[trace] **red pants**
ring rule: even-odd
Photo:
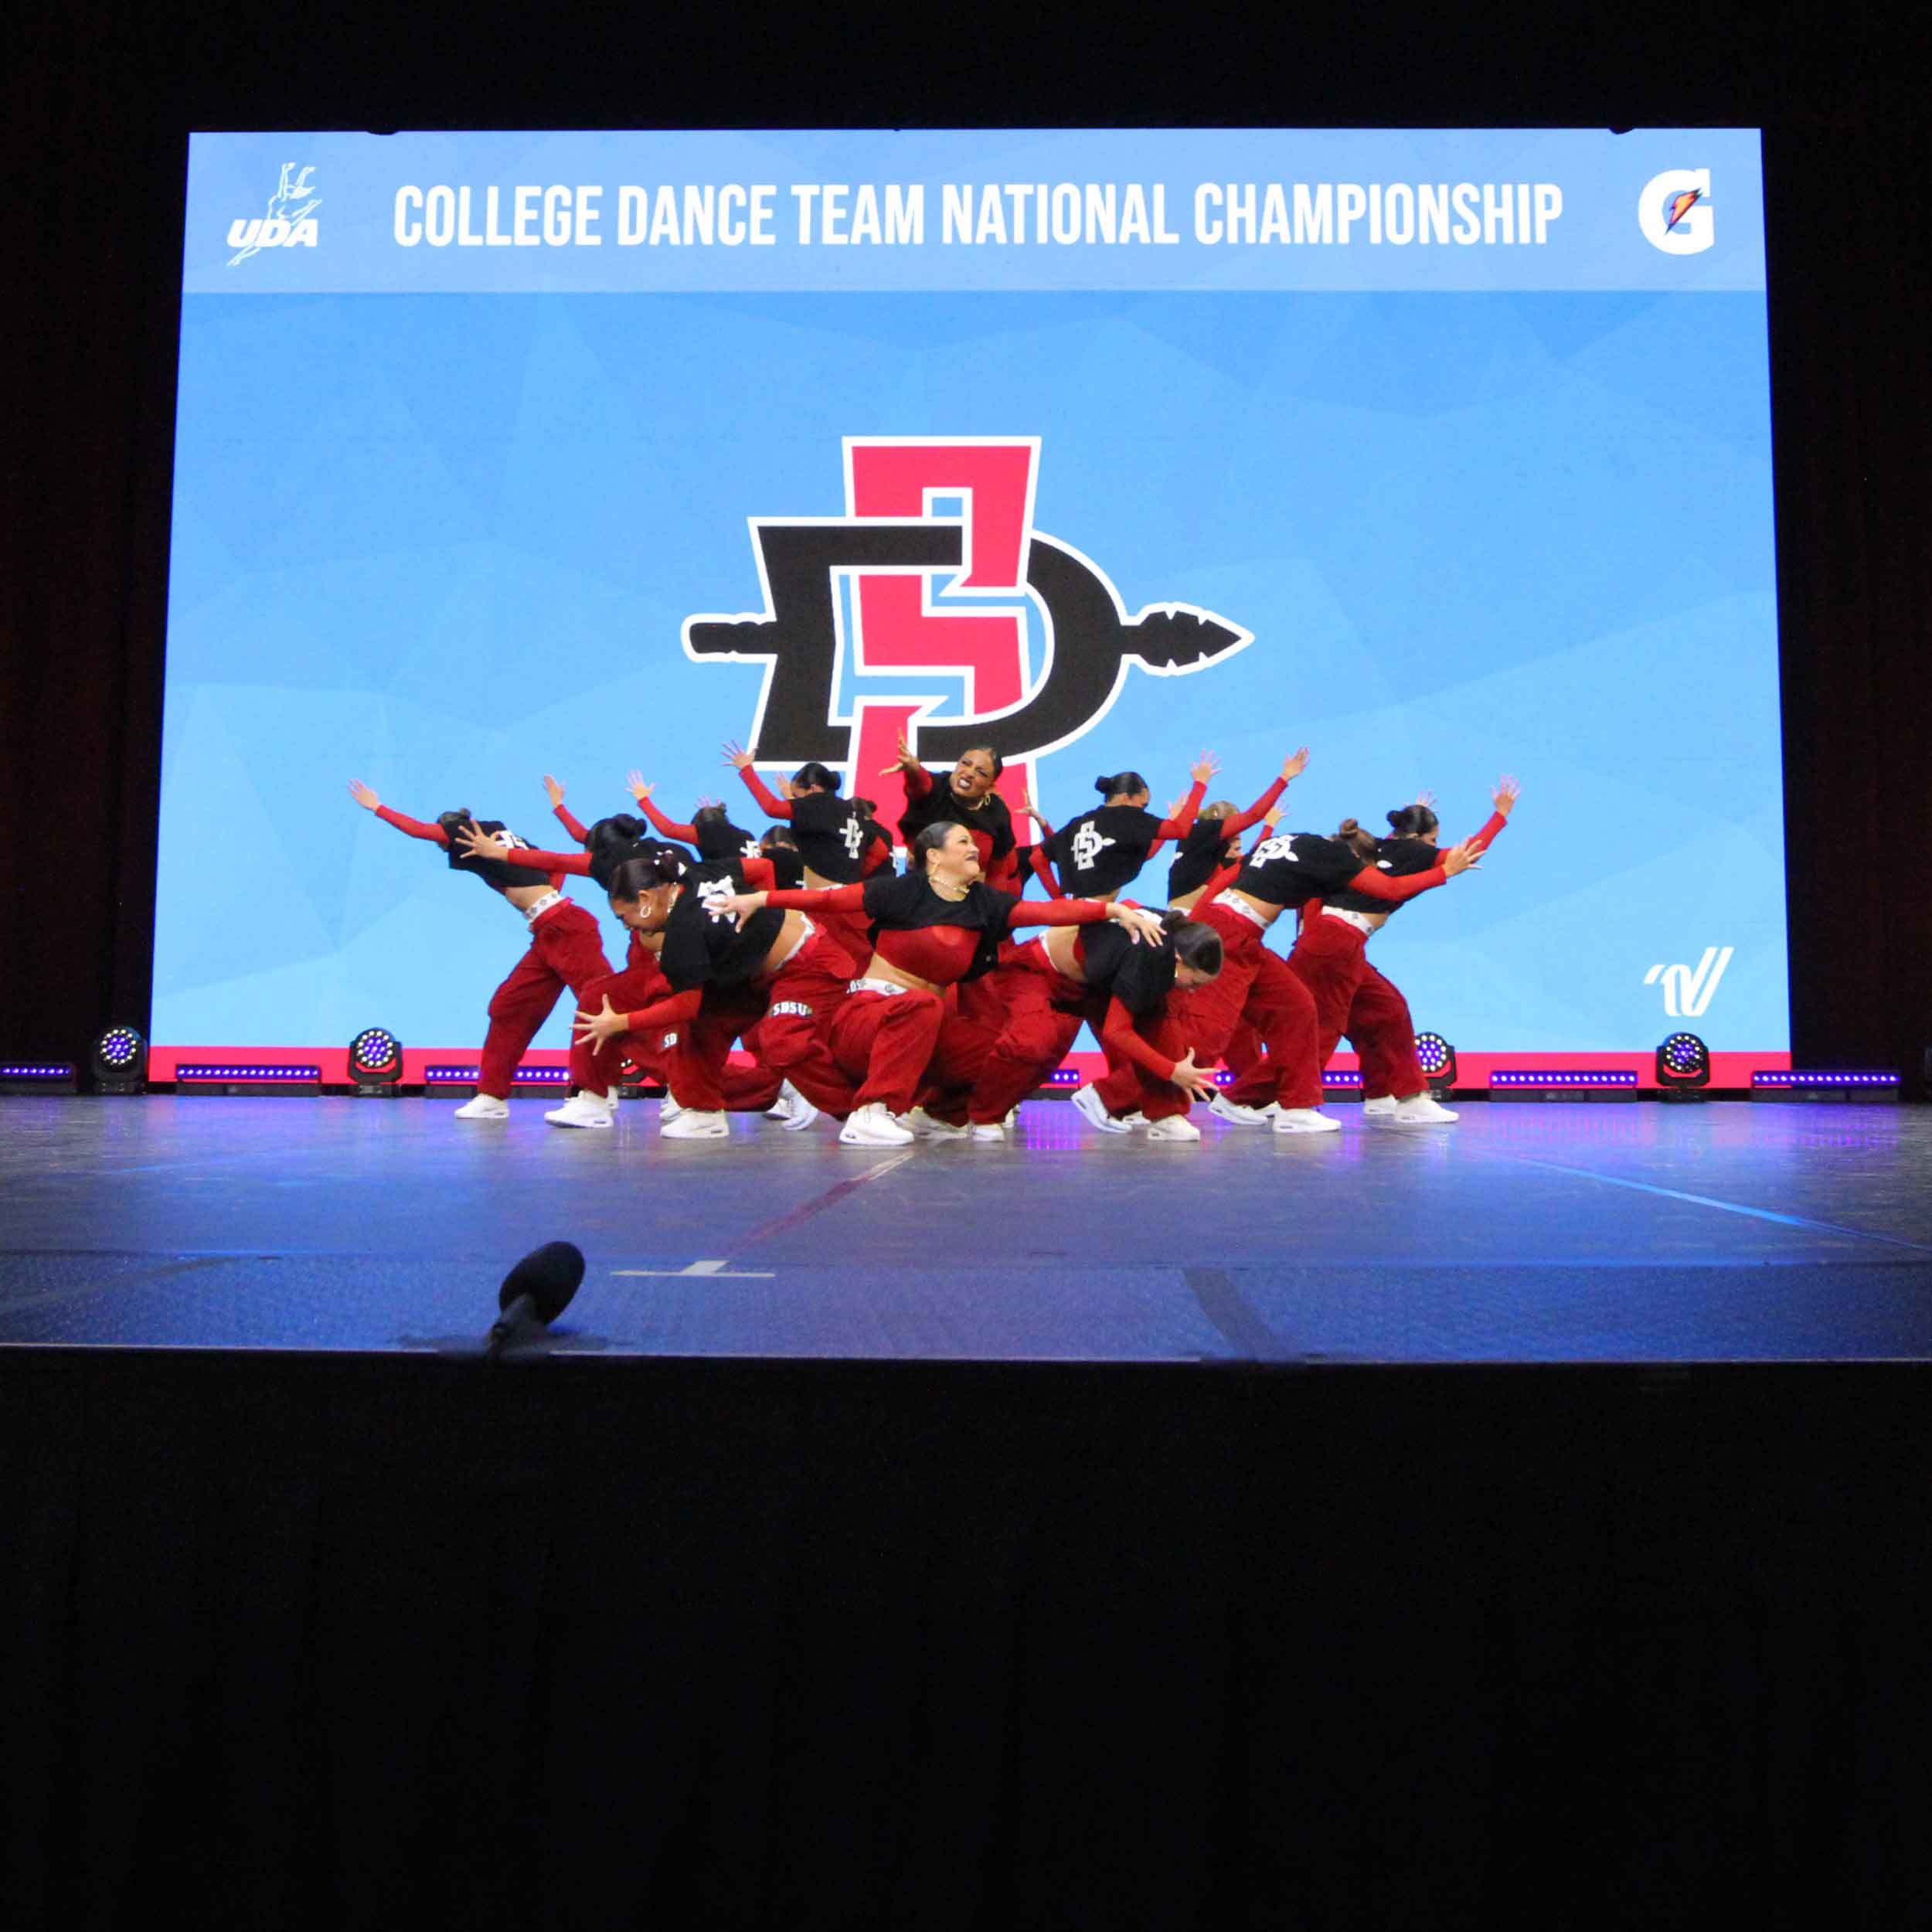
[[[1307,921],[1290,958],[1290,967],[1309,988],[1318,1015],[1320,1063],[1325,1065],[1345,1032],[1355,1039],[1363,1060],[1363,1098],[1393,1094],[1405,1097],[1423,1091],[1426,1084],[1414,1056],[1413,1029],[1403,997],[1366,959],[1367,935],[1349,922],[1323,914]]]
[[[698,1017],[684,1029],[671,1053],[671,1089],[679,1104],[702,1111],[761,1110],[774,1102],[787,1078],[816,1107],[842,1117],[855,1104],[854,1089],[833,1060],[828,1039],[833,1019],[843,1005],[852,970],[849,957],[825,933],[815,932],[777,974],[737,987],[706,988]],[[727,1061],[731,1042],[742,1036],[760,1060],[756,1069],[733,1068]]]
[[[981,1061],[969,1097],[968,1116],[975,1124],[999,1122],[1063,1060],[1095,1003],[1090,988],[1064,977],[1053,965],[1042,941],[1035,940],[1016,950],[1011,961],[971,986],[985,985],[1001,1018]]]
[[[667,1063],[663,1032],[652,1036],[626,1033],[595,1047],[583,1039],[573,1043],[570,1060],[570,1081],[577,1089],[608,1094],[619,1080],[620,1063],[628,1059],[635,1063],[652,1081],[665,1080]],[[635,1012],[668,994],[668,984],[655,958],[648,957],[645,964],[630,966],[608,977],[592,981],[580,991],[583,1008],[595,1014],[603,998],[607,997],[614,1012]]]
[[[1424,1091],[1427,1083],[1417,1057],[1412,1018],[1405,997],[1372,964],[1365,963],[1362,978],[1351,1004],[1345,1031],[1359,1055],[1364,1100],[1393,1097],[1406,1098]]]
[[[883,1104],[893,1114],[903,1114],[922,1099],[940,1118],[964,1117],[964,1090],[970,1088],[994,1037],[992,1029],[956,1012],[937,994],[908,989],[892,995],[866,990],[848,995],[832,1023],[830,1046],[838,1066],[859,1086],[852,1105]]]
[[[490,1022],[481,1055],[478,1090],[481,1094],[507,1100],[521,1058],[567,985],[582,1005],[589,986],[611,975],[594,917],[581,906],[566,900],[540,915],[530,930],[530,947],[493,995],[488,1009]]]
[[[1192,1099],[1185,1090],[1105,1045],[1104,1037],[1101,1042],[1107,1056],[1108,1073],[1101,1084],[1104,1088],[1117,1082],[1121,1090],[1131,1080],[1138,1095],[1123,1111],[1138,1111],[1150,1121],[1188,1113]],[[1177,1061],[1185,1056],[1198,1029],[1189,1020],[1192,990],[1170,994],[1163,1012],[1135,1022],[1134,1031],[1163,1056]]]
[[[1218,977],[1170,1001],[1170,1013],[1182,1022],[1182,1039],[1202,1067],[1210,1066],[1224,1054],[1244,1020],[1258,1037],[1264,1055],[1230,1090],[1230,1097],[1256,1107],[1314,1107],[1321,1098],[1316,1015],[1309,992],[1281,958],[1266,948],[1261,927],[1233,910],[1213,901],[1197,907],[1193,917],[1212,927],[1223,937],[1225,961]],[[1143,1104],[1136,1070],[1130,1065],[1111,1071],[1097,1088],[1111,1113],[1125,1114]]]

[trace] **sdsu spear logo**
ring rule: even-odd
[[[1032,524],[1041,439],[849,437],[843,440],[845,515],[749,519],[765,606],[760,613],[692,615],[683,624],[683,649],[694,661],[763,662],[767,675],[747,740],[760,764],[787,767],[814,760],[848,767],[857,790],[880,790],[872,775],[892,763],[902,730],[928,763],[950,764],[972,747],[991,744],[1009,767],[1000,788],[1012,801],[1025,796],[1032,759],[1078,740],[1109,712],[1134,666],[1158,676],[1189,674],[1226,658],[1251,641],[1251,633],[1189,603],[1149,604],[1130,617],[1115,587],[1090,558]],[[946,695],[930,688],[932,673],[964,680],[961,715],[924,723]],[[1030,613],[1041,621],[1040,670],[1032,674]]]

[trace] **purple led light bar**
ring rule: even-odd
[[[437,1063],[426,1066],[423,1070],[425,1086],[437,1087],[474,1084],[481,1070],[478,1066]],[[519,1067],[513,1077],[513,1083],[557,1086],[568,1084],[569,1073],[567,1067]]]
[[[1492,1087],[1550,1088],[1636,1088],[1639,1084],[1639,1076],[1634,1070],[1613,1069],[1576,1070],[1498,1070],[1491,1072],[1490,1083]]]
[[[15,1079],[72,1079],[75,1074],[75,1069],[71,1064],[0,1064],[0,1077]]]
[[[1346,1070],[1325,1070],[1321,1076],[1324,1087],[1342,1089],[1359,1089],[1362,1084],[1362,1077],[1359,1071]]]
[[[1900,1076],[1895,1072],[1866,1070],[1757,1070],[1751,1074],[1753,1087],[1778,1089],[1799,1087],[1896,1087],[1900,1083]]]
[[[274,1063],[226,1065],[181,1064],[175,1069],[176,1082],[247,1080],[289,1084],[319,1083],[322,1073],[319,1066],[298,1066]]]

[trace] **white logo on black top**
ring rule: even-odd
[[[701,882],[696,888],[702,907],[713,920],[719,920],[730,917],[725,902],[735,896],[736,886],[729,878]]]
[[[1653,965],[1644,978],[1646,986],[1662,981],[1667,1015],[1672,1018],[1699,1018],[1707,1012],[1719,983],[1733,955],[1733,947],[1707,947],[1696,971],[1682,964]]]
[[[1272,835],[1257,846],[1251,855],[1250,862],[1260,866],[1277,859],[1293,862],[1294,835]]]
[[[855,816],[847,818],[840,835],[850,858],[856,861],[866,842],[866,829]]]
[[[302,168],[298,175],[294,162],[282,164],[277,188],[269,200],[265,216],[240,218],[231,223],[227,236],[228,245],[237,250],[226,264],[232,267],[264,248],[318,246],[318,224],[313,214],[321,203],[311,184],[313,165]]]
[[[1080,870],[1085,871],[1091,869],[1102,851],[1114,844],[1116,841],[1100,834],[1092,821],[1083,822],[1071,839],[1070,848],[1076,866]]]
[[[747,838],[741,849],[741,858],[749,859],[763,856],[762,848],[756,839]]]

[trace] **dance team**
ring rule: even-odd
[[[624,1066],[667,1087],[659,1132],[669,1139],[723,1139],[730,1111],[763,1111],[794,1131],[832,1115],[846,1145],[891,1147],[920,1138],[1004,1140],[1020,1100],[1047,1080],[1088,1023],[1104,1052],[1107,1073],[1072,1097],[1093,1128],[1165,1141],[1196,1141],[1196,1100],[1226,1121],[1291,1135],[1333,1132],[1340,1123],[1321,1111],[1321,1070],[1345,1035],[1359,1055],[1365,1115],[1406,1127],[1455,1121],[1427,1091],[1406,1001],[1366,957],[1369,939],[1403,903],[1468,872],[1505,826],[1519,788],[1505,776],[1481,830],[1445,849],[1427,798],[1389,811],[1382,838],[1347,818],[1333,834],[1279,832],[1283,793],[1308,761],[1299,750],[1248,810],[1204,798],[1219,764],[1204,754],[1186,795],[1157,816],[1141,774],[1127,770],[1096,781],[1103,802],[1056,831],[1026,802],[1038,838],[1025,845],[997,786],[1003,762],[991,748],[969,749],[946,776],[927,772],[901,740],[898,766],[908,801],[895,842],[866,798],[842,797],[838,774],[811,762],[773,791],[738,745],[724,747],[770,828],[748,831],[713,801],[675,821],[635,771],[630,787],[638,810],[582,824],[554,778],[543,783],[573,849],[546,852],[465,809],[420,822],[352,783],[355,801],[498,892],[526,920],[530,947],[492,998],[475,1095],[457,1117],[502,1121],[520,1058],[566,988],[577,1002],[567,1101],[545,1117],[560,1128],[607,1128]],[[593,916],[562,889],[567,875],[592,879],[628,936],[624,966],[613,972]],[[1165,909],[1122,896],[1171,842]],[[1288,910],[1299,927],[1284,957],[1265,938]],[[1212,1078],[1217,1063],[1235,1076],[1224,1092]],[[1049,896],[1022,896],[1035,878]]]

